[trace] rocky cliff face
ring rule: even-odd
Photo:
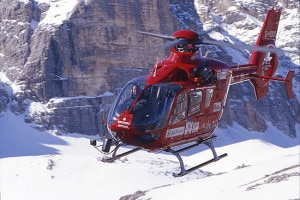
[[[6,111],[7,110],[7,106],[9,102],[9,97],[6,87],[6,85],[2,83],[0,83],[0,114],[2,111]]]
[[[12,1],[2,1],[1,6],[1,47],[2,52],[1,63],[5,63],[0,69],[5,72],[9,79],[23,82],[27,90],[32,92],[36,99],[45,102],[51,98],[59,96],[98,95],[104,92],[113,90],[117,85],[107,79],[112,67],[133,68],[144,68],[148,69],[154,64],[153,57],[156,52],[144,51],[145,47],[149,47],[153,40],[138,34],[134,30],[151,30],[157,32],[166,32],[170,33],[178,28],[176,21],[170,11],[168,3],[157,1],[121,1],[121,3],[111,3],[107,1],[91,1],[87,4],[80,0],[70,12],[68,18],[61,24],[45,22],[49,14],[51,7],[60,5],[52,3],[47,5],[32,1],[23,2],[16,0]]]
[[[155,64],[157,55],[164,57],[164,50],[160,48],[149,49],[153,42],[157,44],[162,43],[162,39],[146,37],[135,32],[137,30],[149,30],[155,32],[171,33],[179,27],[177,21],[171,13],[168,2],[154,1],[122,1],[116,4],[106,0],[98,1],[75,1],[64,5],[58,1],[53,1],[46,3],[32,0],[28,1],[12,0],[14,1],[1,1],[0,8],[1,23],[0,46],[0,71],[6,75],[11,83],[14,82],[21,87],[26,98],[46,104],[51,98],[60,97],[89,96],[89,102],[84,98],[76,98],[83,100],[78,105],[69,99],[56,104],[57,109],[52,109],[51,114],[48,110],[49,103],[45,105],[47,112],[39,111],[26,117],[27,122],[34,122],[50,129],[62,122],[58,127],[66,132],[75,132],[95,134],[99,132],[99,119],[94,117],[99,114],[99,108],[102,102],[97,100],[99,96],[106,92],[114,92],[116,88],[120,88],[130,79],[137,76],[148,74],[150,68]],[[93,130],[82,128],[73,125],[76,120],[80,124],[88,121],[95,126]],[[54,10],[59,8],[70,9],[67,15]],[[82,104],[93,107],[85,111],[79,112],[78,107],[83,111]],[[72,9],[67,8],[73,5]],[[63,115],[61,110],[65,110]],[[91,100],[92,96],[96,99]]]
[[[263,20],[266,10],[272,5],[266,1],[259,1],[246,4],[224,0],[218,3],[205,0],[191,1],[187,0],[151,1],[134,1],[126,0],[118,2],[103,0],[78,1],[74,0],[65,5],[62,1],[14,0],[10,1],[0,0],[0,72],[10,79],[5,83],[17,85],[18,89],[11,98],[7,91],[8,86],[0,86],[0,111],[7,109],[7,101],[10,109],[19,114],[25,113],[26,121],[38,124],[40,128],[55,129],[59,132],[75,132],[87,134],[96,134],[101,132],[102,128],[100,121],[106,113],[113,98],[105,92],[114,94],[116,88],[120,88],[133,77],[146,74],[158,59],[162,59],[166,55],[163,49],[156,47],[165,41],[161,39],[149,37],[138,34],[134,30],[141,30],[169,34],[179,29],[191,29],[201,32],[204,26],[214,26],[222,23],[226,26],[233,25],[237,26],[242,30],[253,31],[258,27],[252,23],[236,24],[240,20],[246,19],[244,13],[256,16],[259,20]],[[256,101],[250,84],[246,83],[233,86],[230,91],[227,105],[220,126],[224,127],[231,124],[235,121],[250,130],[265,131],[269,122],[277,124],[279,129],[292,136],[295,132],[295,124],[300,123],[299,114],[299,103],[297,99],[286,100],[285,92],[280,84],[271,84],[271,92],[264,100]],[[234,55],[230,55],[225,48],[214,48],[216,57],[230,64],[236,64]],[[299,3],[284,2],[277,4],[285,8],[299,7]],[[292,61],[287,62],[287,57],[283,54],[286,68],[296,68]],[[239,52],[247,61],[249,54],[243,52]],[[43,102],[38,108],[33,109],[35,102]],[[228,34],[224,29],[216,28],[223,35]],[[233,33],[230,37],[239,37],[237,33]],[[254,43],[256,37],[252,38],[248,43]],[[233,6],[238,7],[238,11],[229,8]],[[296,79],[300,79],[298,73]]]

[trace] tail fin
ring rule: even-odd
[[[268,78],[261,78],[262,76],[267,77],[272,77],[276,71],[278,66],[278,58],[277,53],[271,52],[267,52],[253,51],[249,60],[249,65],[256,65],[256,71],[253,75],[250,81],[254,87],[255,92],[257,100],[265,96],[268,90],[269,83],[270,79]],[[256,42],[256,46],[263,46],[271,48],[275,48],[275,44],[278,27],[281,13],[281,10],[276,10],[272,9],[268,11],[261,30],[258,38]]]
[[[275,44],[277,33],[279,22],[281,14],[281,10],[274,10],[274,8],[270,10],[269,9],[267,13],[262,27],[258,38],[256,42],[256,46],[266,46],[271,45],[275,46]],[[256,56],[254,55],[260,52],[253,52],[251,56],[250,61],[255,61],[254,57]]]
[[[288,72],[284,80],[285,84],[288,97],[288,98],[292,98],[292,79],[294,76],[294,71],[288,71]]]
[[[240,65],[231,67],[233,73],[232,78],[231,84],[249,80],[252,84],[254,88],[256,99],[260,99],[266,95],[268,91],[269,85],[269,81],[273,80],[285,82],[285,84],[288,96],[290,99],[292,96],[292,79],[294,75],[294,71],[289,71],[286,77],[284,78],[273,77],[278,67],[278,58],[276,50],[272,51],[268,50],[271,48],[275,48],[275,44],[278,27],[281,13],[281,10],[276,10],[272,9],[268,11],[261,30],[258,38],[256,42],[256,47],[268,47],[266,48],[261,48],[258,50],[253,51],[249,60],[248,64]]]

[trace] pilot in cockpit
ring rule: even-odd
[[[138,85],[133,85],[131,89],[131,98],[135,99],[138,94],[140,93],[140,89]]]
[[[185,52],[190,52],[194,53],[199,49],[193,44],[178,44],[180,45],[176,45],[176,49],[177,51],[182,53]]]

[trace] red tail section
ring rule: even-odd
[[[292,71],[290,70],[286,76],[286,78],[284,80],[285,84],[288,97],[288,98],[292,98],[292,79],[294,76],[294,71]]]
[[[232,66],[232,73],[233,71],[232,80],[232,84],[240,82],[249,80],[252,84],[254,88],[256,99],[259,99],[265,96],[268,91],[269,83],[270,80],[282,81],[285,82],[286,90],[290,99],[292,96],[292,79],[294,75],[294,71],[289,71],[286,78],[279,78],[273,77],[278,67],[278,57],[276,51],[268,52],[264,49],[262,50],[257,50],[253,51],[249,60],[248,64],[235,66]],[[275,48],[275,44],[278,27],[281,13],[281,10],[275,10],[273,9],[268,11],[261,30],[258,38],[256,42],[256,47],[260,47]]]
[[[269,83],[270,79],[266,77],[272,77],[276,71],[278,66],[278,57],[276,53],[261,52],[253,51],[249,60],[249,64],[257,66],[255,74],[257,76],[252,76],[250,80],[254,87],[256,98],[257,100],[265,96],[268,90]],[[273,10],[268,10],[265,20],[255,46],[265,46],[271,48],[275,48],[275,44],[278,27],[281,13],[281,10],[277,10],[271,9]],[[266,78],[261,78],[262,75]]]

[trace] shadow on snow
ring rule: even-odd
[[[30,124],[25,124],[23,116],[17,116],[7,111],[4,115],[0,116],[0,158],[24,156],[31,156],[51,154],[57,154],[60,152],[56,149],[46,145],[68,145],[65,141],[56,136],[49,133],[45,131],[42,132],[30,127]]]

